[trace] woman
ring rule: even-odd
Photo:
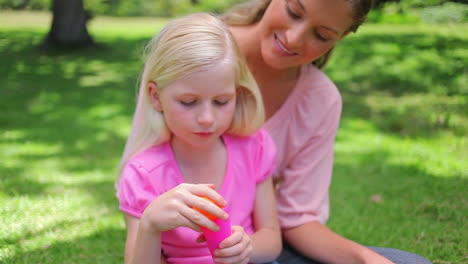
[[[349,33],[356,30],[364,21],[371,6],[371,0],[255,0],[235,7],[223,15],[223,19],[229,26],[260,88],[264,101],[267,120],[265,126],[273,138],[278,148],[278,164],[273,174],[277,189],[277,204],[285,247],[278,261],[280,263],[392,263],[389,259],[396,263],[431,263],[419,256],[399,250],[379,248],[370,249],[336,234],[325,226],[329,213],[329,187],[332,173],[334,141],[340,119],[342,103],[338,89],[321,70],[328,60],[334,46]]]

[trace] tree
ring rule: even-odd
[[[87,28],[87,22],[90,17],[89,13],[84,8],[83,0],[53,0],[52,5],[53,21],[49,33],[42,43],[41,47],[45,49],[76,48],[95,46],[95,42],[89,34]]]

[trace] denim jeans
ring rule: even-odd
[[[390,248],[368,247],[383,256],[384,256],[392,261],[397,264],[431,264],[431,262],[425,258],[416,254],[407,252],[402,250],[394,249]],[[287,245],[284,245],[283,251],[280,256],[276,261],[270,264],[322,264],[322,263],[308,259]]]

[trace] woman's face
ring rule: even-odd
[[[279,69],[293,67],[310,63],[320,57],[333,47],[336,43],[347,34],[349,29],[353,22],[352,11],[350,4],[344,0],[272,0],[262,19],[258,25],[261,32],[261,52],[264,62],[271,67]]]

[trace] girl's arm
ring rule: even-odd
[[[144,211],[140,219],[127,215],[125,217],[127,228],[127,238],[125,250],[125,263],[129,264],[160,263],[166,263],[162,260],[161,251],[161,232],[184,226],[200,232],[201,230],[199,226],[204,226],[214,231],[218,228],[216,224],[193,208],[200,208],[213,215],[222,219],[228,218],[228,215],[216,205],[199,196],[207,197],[221,205],[225,205],[225,200],[213,189],[211,185],[201,184],[181,184],[159,196],[150,203]]]
[[[276,208],[276,203],[274,193],[274,189],[271,177],[257,185],[256,196],[253,214],[253,222],[256,232],[250,236],[251,238],[253,250],[250,261],[254,263],[261,263],[273,261],[281,252],[282,245],[281,240],[281,235]]]
[[[125,264],[136,263],[152,263],[154,264],[165,263],[165,261],[160,261],[164,258],[161,253],[161,236],[159,232],[151,232],[139,219],[129,215],[125,213],[125,220],[127,228],[127,237],[125,249]]]
[[[281,252],[281,233],[278,222],[272,181],[269,177],[267,180],[257,185],[256,195],[254,204],[253,217],[253,224],[256,232],[249,236],[241,226],[232,226],[233,234],[221,242],[218,249],[214,252],[216,263],[261,263],[273,261]]]
[[[353,241],[347,239],[337,234],[318,221],[314,221],[292,228],[283,230],[283,235],[285,239],[292,247],[311,259],[326,263],[338,263],[342,264],[351,263],[361,263],[365,264],[369,263],[382,264],[389,264],[394,263],[373,251]]]

